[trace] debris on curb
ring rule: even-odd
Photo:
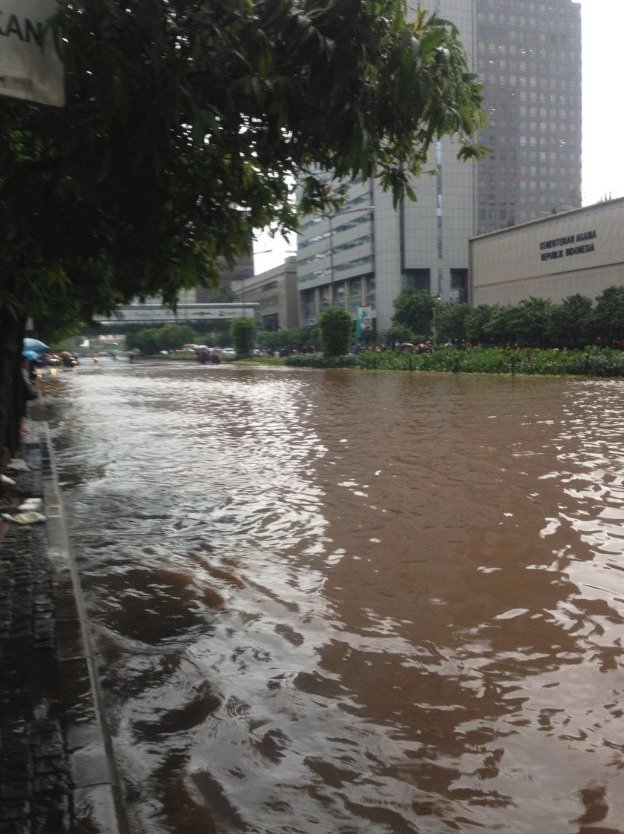
[[[23,459],[15,458],[10,460],[7,464],[5,468],[12,471],[17,472],[28,472],[32,470]]]
[[[43,506],[43,502],[41,498],[36,497],[32,497],[27,499],[17,507],[18,511],[25,512],[29,511],[40,512]]]
[[[2,518],[8,521],[11,521],[19,524],[26,525],[42,522],[46,521],[46,516],[38,512],[32,511],[27,511],[25,512],[19,512],[14,514],[6,513],[2,513]]]

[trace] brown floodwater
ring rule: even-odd
[[[116,758],[124,779],[133,832],[189,834],[384,834],[470,832],[524,834],[623,834],[624,824],[624,386],[621,382],[550,379],[242,368],[180,364],[102,363],[46,381],[72,542],[87,598]]]

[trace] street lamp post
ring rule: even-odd
[[[442,300],[440,295],[436,295],[433,300],[434,300],[434,305],[432,311],[432,334],[433,348],[435,349],[437,345],[437,329],[436,316],[438,303]]]
[[[334,261],[333,238],[333,234],[332,215],[328,215],[329,235],[329,245],[330,267],[330,284],[331,288],[330,292],[332,304],[334,300]]]

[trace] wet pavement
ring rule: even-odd
[[[81,596],[65,532],[63,513],[46,424],[32,425],[30,439],[23,447],[19,456],[27,465],[28,471],[6,471],[16,484],[8,487],[3,512],[14,513],[19,502],[29,498],[43,498],[44,524],[0,523],[0,834],[116,834],[123,831],[122,812],[116,802],[116,783],[99,710]]]

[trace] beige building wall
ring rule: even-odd
[[[244,305],[251,304],[255,305],[257,321],[263,329],[287,329],[298,326],[297,261],[295,257],[288,257],[284,263],[262,273],[240,281],[236,286],[237,296]]]
[[[474,305],[515,304],[532,296],[545,298],[558,302],[571,295],[578,293],[594,299],[607,287],[624,284],[624,198],[579,209],[474,238],[470,242],[470,262],[471,300]]]

